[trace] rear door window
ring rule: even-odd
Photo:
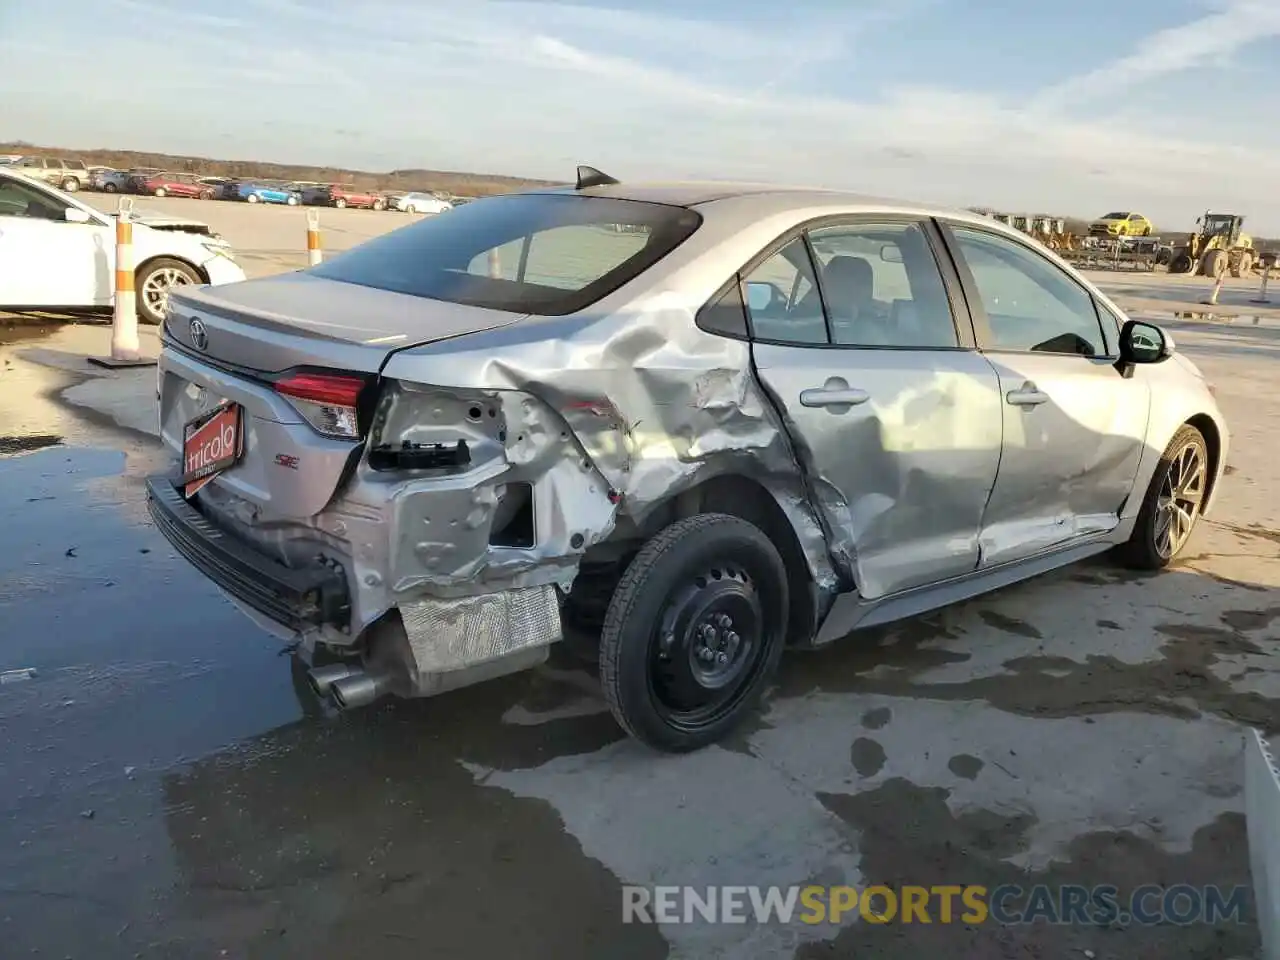
[[[699,214],[685,207],[569,194],[516,194],[489,198],[457,209],[447,217],[429,218],[371,240],[308,270],[316,276],[427,298],[521,313],[562,315],[583,309],[643,272],[686,240],[702,222]]]
[[[828,332],[811,259],[803,239],[797,238],[766,259],[746,276],[747,303],[753,337],[759,340],[787,344],[814,345],[828,343]]]
[[[824,227],[812,230],[809,237],[821,271],[823,297],[831,327],[832,343],[845,346],[914,348],[921,349],[958,347],[958,338],[944,284],[925,232],[918,223],[864,223]]]

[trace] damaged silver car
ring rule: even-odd
[[[1123,562],[1154,569],[1170,563],[1212,501],[1224,470],[1229,435],[1208,384],[1159,327],[1129,319],[1095,287],[1027,236],[977,215],[824,191],[732,184],[624,184],[582,167],[577,185],[485,199],[392,232],[300,272],[171,294],[159,369],[160,427],[176,465],[148,482],[150,513],[172,544],[262,626],[301,644],[316,692],[349,709],[389,695],[426,696],[538,665],[567,631],[598,633],[600,680],[616,719],[632,735],[661,750],[689,750],[719,739],[756,706],[786,646],[821,646],[860,628],[910,616],[1115,548]]]

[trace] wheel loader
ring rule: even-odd
[[[1175,244],[1169,266],[1169,273],[1195,274],[1216,279],[1229,271],[1232,277],[1248,276],[1257,260],[1257,252],[1253,245],[1253,239],[1242,231],[1244,216],[1207,212],[1197,220],[1198,231],[1189,235],[1184,243]]]

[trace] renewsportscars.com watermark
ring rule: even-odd
[[[1125,895],[1114,885],[1015,886],[943,885],[921,886],[737,886],[623,886],[623,923],[676,924],[686,923],[837,924],[858,919],[871,923],[980,924],[991,922],[1003,925],[1040,923],[1098,925],[1210,924],[1246,922],[1249,888],[1180,885],[1141,885]]]

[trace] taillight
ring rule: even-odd
[[[358,408],[360,395],[369,382],[365,378],[338,374],[301,373],[292,375],[274,383],[275,391],[284,396],[315,430],[325,436],[344,439],[360,439]]]

